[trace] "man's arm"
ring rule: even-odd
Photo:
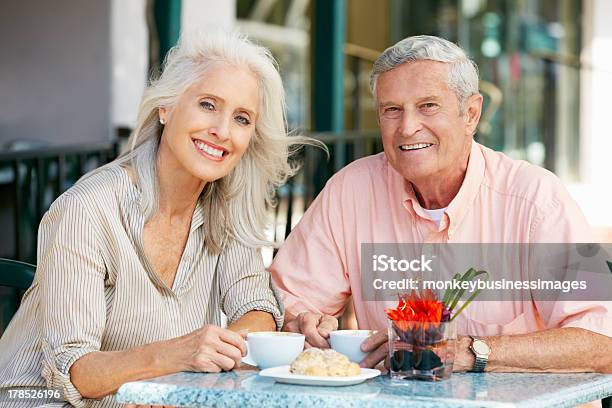
[[[284,303],[285,309],[285,318],[284,331],[305,333],[307,345],[324,348],[329,347],[328,341],[329,333],[339,327],[335,315],[341,314],[351,294],[351,289],[346,267],[345,243],[343,236],[343,220],[340,209],[341,184],[333,177],[312,204],[279,250],[270,268],[273,279]]]
[[[490,346],[491,350],[485,371],[498,372],[546,372],[550,373],[573,372],[591,372],[612,373],[612,339],[604,335],[580,328],[569,327],[547,330],[526,334],[517,335],[484,337],[484,341]],[[474,364],[474,355],[469,349],[471,338],[460,336],[457,346],[457,352],[454,364],[454,371],[462,371],[471,370]]]
[[[581,328],[568,327],[546,330],[527,334],[515,335],[508,335],[484,337],[484,341],[490,346],[491,350],[485,371],[496,372],[540,372],[557,373],[580,372],[596,372],[612,374],[612,338]],[[386,333],[378,333],[365,341],[362,346],[362,350],[370,353],[361,364],[362,367],[373,367],[387,357],[387,338]],[[457,349],[453,367],[454,371],[470,371],[474,365],[474,355],[469,349],[471,338],[466,336],[460,336],[457,342]]]

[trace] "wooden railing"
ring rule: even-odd
[[[36,263],[36,242],[38,226],[42,217],[54,200],[77,181],[83,174],[112,160],[117,156],[117,146],[109,144],[89,144],[85,146],[53,147],[20,151],[0,152],[0,226],[6,230],[5,237],[0,245],[0,257]],[[301,163],[300,171],[283,186],[278,189],[278,206],[273,210],[276,228],[274,238],[276,242],[282,242],[330,177],[347,164],[362,157],[383,151],[378,132],[356,132],[350,131],[341,133],[319,133],[309,135],[324,143],[329,150],[329,155],[321,148],[309,146],[305,147],[293,158]]]
[[[53,201],[87,172],[115,158],[117,154],[116,144],[100,143],[96,144],[62,146],[13,151],[0,151],[0,188],[3,192],[0,201],[0,226],[5,229],[5,237],[0,245],[0,256],[32,263],[36,263],[36,236],[39,222]]]

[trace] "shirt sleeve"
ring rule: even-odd
[[[255,248],[250,248],[243,245],[236,240],[232,240],[224,249],[220,257],[218,271],[220,286],[220,299],[223,311],[231,324],[250,311],[255,310],[267,312],[273,315],[278,329],[282,328],[284,313],[281,300],[271,280],[270,273],[265,269],[260,251]]]
[[[341,216],[340,185],[336,183],[338,178],[332,178],[313,202],[278,252],[270,268],[274,281],[277,286],[283,300],[286,312],[294,316],[306,311],[337,316],[342,313],[351,294],[351,288],[346,265],[345,246],[342,234],[344,230]]]
[[[39,232],[37,279],[40,286],[40,312],[42,328],[42,375],[45,379],[49,388],[61,388],[66,400],[75,407],[89,407],[95,400],[84,399],[71,381],[69,370],[73,363],[85,354],[99,350],[106,319],[106,311],[104,289],[105,266],[100,253],[99,238],[85,208],[77,198],[68,193],[63,195],[55,202],[42,220]]]
[[[563,186],[559,184],[558,191],[555,198],[535,222],[532,227],[532,242],[545,243],[594,243],[594,236],[586,219],[578,206]],[[607,299],[603,300],[599,298],[588,299],[588,291],[584,300],[536,301],[539,314],[547,328],[576,327],[612,337],[612,302]],[[595,278],[610,279],[610,275],[605,273]],[[602,271],[605,267],[605,261],[602,261]],[[589,282],[594,282],[592,277]],[[579,275],[573,278],[577,279]]]

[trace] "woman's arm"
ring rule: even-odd
[[[246,355],[246,345],[240,334],[210,324],[200,329],[179,338],[148,344],[122,351],[91,352],[78,359],[70,368],[70,380],[84,398],[99,399],[116,392],[121,385],[127,382],[151,378],[183,371],[208,372],[218,372],[231,369],[240,364],[241,358]]]
[[[255,331],[276,331],[276,324],[274,318],[270,313],[259,311],[250,311],[230,325],[228,330],[210,325],[179,338],[149,344],[122,351],[94,352],[84,355],[73,364],[70,370],[71,380],[83,397],[98,399],[115,392],[123,383],[166,375],[182,371],[219,372],[223,370],[230,370],[239,365],[242,357],[246,355],[246,345],[241,336],[235,332],[242,330]]]
[[[228,243],[220,257],[218,267],[219,285],[221,305],[223,311],[227,317],[232,331],[237,327],[244,329],[248,327],[251,331],[281,330],[283,322],[283,310],[281,301],[271,281],[271,274],[265,269],[260,251],[254,248],[247,247],[234,240]],[[268,317],[274,318],[275,326],[268,326]],[[257,328],[261,324],[261,328]]]
[[[229,325],[228,329],[237,332],[244,330],[251,332],[266,331],[276,331],[276,323],[274,318],[271,313],[256,310],[248,312],[231,324]]]

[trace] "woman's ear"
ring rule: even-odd
[[[159,107],[158,110],[159,122],[163,125],[165,125],[167,122],[167,115],[168,113],[166,108],[164,107]]]

